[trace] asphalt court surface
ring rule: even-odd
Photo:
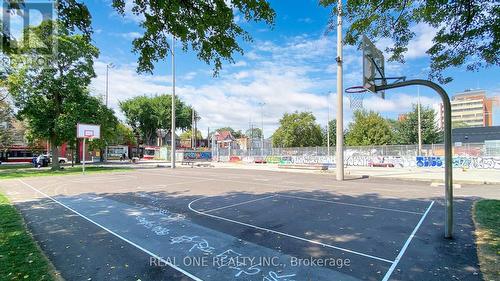
[[[332,176],[221,169],[185,169],[175,170],[157,169],[108,174],[5,181],[0,184],[15,202],[34,202],[48,199],[82,219],[90,226],[103,231],[153,258],[153,262],[168,266],[186,278],[194,280],[284,280],[421,280],[445,280],[447,276],[465,277],[461,280],[480,280],[470,235],[470,217],[457,217],[457,239],[451,242],[442,238],[442,213],[441,190],[420,183],[362,180],[336,183]],[[453,262],[457,262],[455,271],[445,272],[442,268],[454,268]],[[449,257],[444,253],[448,260],[442,258],[445,249],[451,249]],[[465,200],[463,205],[464,215],[470,206]],[[467,187],[457,193],[470,192]],[[149,264],[152,270],[159,265]]]

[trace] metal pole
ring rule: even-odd
[[[421,87],[417,86],[418,96],[418,103],[417,107],[418,115],[418,155],[422,155],[422,137],[421,118],[421,111],[420,92],[420,88]]]
[[[260,102],[261,110],[261,157],[263,158],[264,156],[264,136],[263,119],[263,107],[265,104],[263,101],[261,104]],[[263,161],[263,159],[261,160]]]
[[[109,64],[107,64],[106,67],[106,89],[105,104],[107,108],[108,106],[108,92],[109,76]]]
[[[192,128],[191,143],[192,148],[194,149],[195,145],[195,125],[194,127],[195,120],[194,109],[192,109],[192,125],[191,123]]]
[[[108,106],[108,100],[109,94],[108,96],[109,90],[109,64],[106,64],[106,89],[105,104],[107,108]],[[106,142],[106,144],[104,154],[104,162],[107,162],[108,154],[108,146]]]
[[[172,36],[171,46],[171,50],[172,72],[172,97],[171,104],[172,102],[171,109],[172,113],[171,128],[171,168],[175,170],[176,143],[175,132],[176,128],[175,101],[175,49],[174,51],[175,45],[175,40],[174,36]]]
[[[452,154],[452,133],[451,110],[451,105],[449,97],[444,89],[437,84],[427,80],[417,79],[400,82],[388,85],[376,86],[375,89],[376,92],[384,90],[417,85],[426,86],[436,91],[442,99],[444,112],[444,134],[445,160],[445,238],[452,238],[453,232],[453,172],[452,161],[453,163]]]
[[[342,0],[338,0],[337,23],[338,23],[337,30],[337,110],[336,143],[336,178],[339,182],[344,180],[344,171],[343,138],[343,70],[342,59],[343,55],[342,34]]]
[[[83,158],[82,167],[82,173],[85,174],[85,154],[86,150],[85,152],[86,142],[86,138],[83,138],[83,146],[82,151],[83,149],[83,155],[82,153],[83,157],[81,158]]]
[[[330,119],[330,108],[329,104],[330,100],[328,97],[328,106],[327,123],[327,155],[329,158],[330,154],[330,127],[329,123]],[[328,96],[329,98],[330,96],[330,92]]]

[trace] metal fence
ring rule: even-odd
[[[344,152],[347,158],[352,155],[371,156],[390,156],[399,157],[430,156],[444,156],[444,144],[431,144],[429,145],[423,145],[421,153],[418,152],[418,145],[393,145],[371,146],[344,146]],[[222,157],[238,156],[242,157],[247,156],[264,156],[262,157],[274,156],[335,156],[336,148],[333,146],[328,149],[327,147],[310,147],[280,148],[266,147],[263,149],[248,149],[248,150],[229,148],[222,148],[214,149],[213,153]],[[489,145],[483,143],[457,144],[453,147],[453,156],[469,156],[473,157],[488,156],[500,156],[500,142]]]

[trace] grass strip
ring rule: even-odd
[[[484,278],[484,280],[489,281],[497,280],[500,275],[500,200],[480,200],[474,204],[474,220],[476,227],[476,240],[480,264],[480,268]]]
[[[0,195],[0,280],[60,280],[53,268],[51,264],[42,252],[28,231],[21,216],[17,210],[2,193]]]
[[[0,179],[13,179],[30,177],[49,176],[58,176],[63,175],[82,174],[82,167],[65,167],[61,170],[54,171],[49,168],[44,168],[40,169],[34,168],[22,168],[14,169],[0,170]],[[123,167],[101,167],[89,166],[85,168],[86,173],[100,173],[131,170],[131,168]]]

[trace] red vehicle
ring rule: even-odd
[[[31,163],[34,156],[38,155],[42,153],[45,153],[45,149],[41,147],[32,147],[24,146],[14,145],[9,147],[5,150],[0,151],[0,162],[22,162]]]
[[[144,149],[143,159],[148,160],[152,160],[159,157],[160,151],[160,147],[154,146],[145,146]]]

